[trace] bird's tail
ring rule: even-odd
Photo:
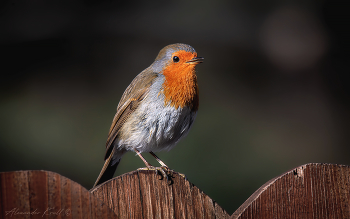
[[[93,187],[93,188],[102,183],[108,180],[112,179],[115,172],[123,154],[120,155],[122,156],[118,156],[117,159],[113,158],[114,153],[111,153],[109,157],[106,159],[102,169]]]

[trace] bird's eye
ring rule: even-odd
[[[174,56],[173,59],[174,62],[179,62],[180,59],[178,58],[180,57]]]

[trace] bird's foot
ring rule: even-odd
[[[186,175],[182,173],[177,173],[186,180],[188,180],[187,176]]]
[[[160,180],[163,180],[161,179],[166,178],[169,185],[173,184],[173,179],[172,181],[174,171],[169,168],[166,166],[157,167],[151,166],[147,166],[149,167],[139,168],[137,169],[140,170],[155,170],[157,175],[158,173],[161,177]],[[181,174],[180,175],[184,177],[186,175]]]

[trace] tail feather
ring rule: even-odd
[[[104,182],[109,180],[112,179],[115,172],[120,161],[121,157],[116,161],[118,162],[113,161],[112,163],[113,154],[115,153],[111,153],[111,155],[106,159],[103,167],[93,187],[93,188],[99,185],[100,184],[104,183]]]

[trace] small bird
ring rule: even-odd
[[[153,152],[164,150],[169,150],[177,144],[179,140],[187,135],[195,119],[199,105],[199,98],[197,80],[195,69],[196,65],[203,62],[203,57],[197,57],[197,53],[192,46],[184,44],[172,44],[165,47],[161,50],[153,63],[134,78],[130,85],[125,90],[117,107],[117,111],[111,125],[106,145],[105,163],[94,185],[94,187],[112,178],[121,159],[124,154],[129,151],[134,151],[142,160],[147,167],[142,169],[151,169],[161,171],[164,175],[166,171],[170,170],[165,163],[160,160]],[[149,152],[161,165],[161,167],[154,167],[146,161],[140,153]]]

